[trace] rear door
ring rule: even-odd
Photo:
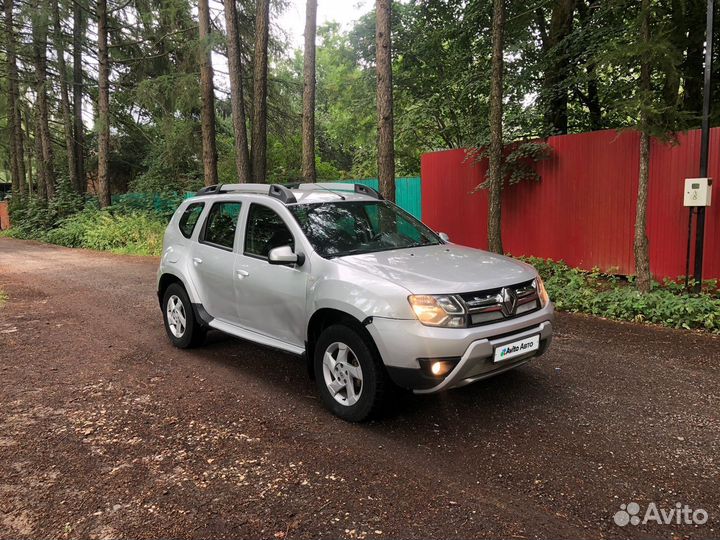
[[[242,204],[239,200],[214,201],[208,212],[199,234],[197,243],[193,243],[190,264],[190,271],[204,307],[211,316],[222,321],[237,324],[237,315],[234,278],[235,252],[238,220]]]
[[[306,323],[306,309],[307,263],[303,267],[293,266],[271,265],[268,261],[268,253],[273,248],[288,245],[296,252],[300,248],[295,236],[300,234],[295,224],[286,220],[273,209],[263,204],[252,202],[249,207],[243,230],[243,245],[241,253],[237,257],[237,307],[241,325],[246,328],[300,347],[304,346]]]

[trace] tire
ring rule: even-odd
[[[170,340],[175,347],[183,349],[194,347],[203,343],[207,331],[195,318],[191,302],[184,288],[180,284],[174,283],[167,288],[163,297],[162,307],[165,329]],[[183,316],[185,323],[181,324]],[[172,314],[173,319],[169,318]]]
[[[326,328],[321,334],[314,348],[314,370],[316,383],[322,400],[325,406],[338,417],[351,422],[362,422],[377,414],[382,407],[389,385],[389,380],[379,355],[367,336],[361,335],[362,330],[339,324]],[[331,357],[326,360],[326,353]]]

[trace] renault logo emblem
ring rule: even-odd
[[[509,317],[514,315],[517,305],[517,296],[514,290],[509,288],[503,288],[499,295],[501,309],[505,317]]]

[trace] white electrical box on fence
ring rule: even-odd
[[[685,178],[684,202],[684,206],[696,207],[701,206],[711,206],[712,184],[712,179],[708,178]]]

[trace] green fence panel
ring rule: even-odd
[[[422,202],[421,177],[405,177],[396,179],[396,204],[418,219],[422,220]]]
[[[120,194],[112,196],[112,205],[117,206],[121,206],[132,210],[143,211],[154,211],[160,214],[172,214],[175,210],[181,200],[194,196],[195,192],[187,192],[181,195],[179,194],[175,196],[171,195],[136,193],[130,193]]]
[[[418,219],[422,219],[422,202],[421,177],[402,177],[395,180],[396,186],[396,204]],[[364,179],[342,180],[336,181],[342,183],[353,183],[362,184],[377,190],[379,187],[379,182],[377,178]]]

